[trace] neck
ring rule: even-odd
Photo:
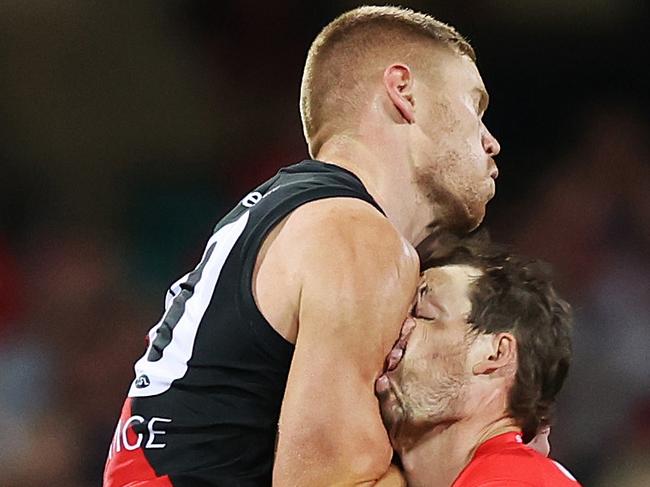
[[[379,144],[375,145],[362,142],[355,138],[343,135],[330,137],[322,146],[314,157],[320,161],[337,165],[354,173],[362,182],[367,190],[382,208],[391,222],[401,234],[414,246],[420,243],[431,230],[435,212],[422,196],[416,184],[412,167],[407,154],[398,144]]]
[[[424,486],[431,487],[448,487],[452,485],[460,473],[471,460],[479,446],[489,439],[504,433],[519,430],[512,418],[504,417],[488,421],[478,419],[475,417],[462,419],[449,424],[437,426],[421,437],[415,443],[405,447],[397,446],[396,448],[401,458],[408,485],[414,487]]]

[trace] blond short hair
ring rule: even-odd
[[[433,43],[453,49],[456,53],[469,56],[472,60],[476,60],[473,48],[454,28],[426,14],[400,7],[380,6],[363,6],[344,13],[326,26],[318,35],[310,47],[304,69],[301,88],[300,109],[304,132],[312,154],[319,149],[312,145],[318,132],[327,124],[339,125],[354,108],[355,93],[364,82],[364,72],[372,62],[375,68],[384,68],[377,64],[391,53],[398,53],[403,57],[417,58],[416,48]]]

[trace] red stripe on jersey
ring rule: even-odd
[[[132,448],[142,442],[129,422],[131,415],[131,398],[126,398],[109,452],[105,467],[102,487],[173,487],[168,476],[157,476],[154,470],[146,458],[142,447]]]
[[[491,438],[479,446],[473,458],[453,483],[451,487],[494,487],[518,486],[525,485],[533,487],[551,486],[556,487],[580,487],[579,483],[574,479],[564,467],[523,444],[520,433],[510,432]]]

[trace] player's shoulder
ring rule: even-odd
[[[513,445],[498,451],[489,453],[476,458],[471,462],[454,484],[454,487],[490,487],[499,485],[503,486],[540,487],[576,487],[580,485],[569,471],[558,462],[545,457],[534,450],[524,445]]]
[[[354,260],[367,259],[375,264],[384,259],[397,262],[415,272],[419,271],[419,259],[414,249],[383,214],[370,204],[362,200],[353,198],[328,198],[308,203],[298,208],[289,216],[283,229],[286,234],[291,236],[297,247],[335,259],[353,258]]]
[[[290,218],[295,224],[305,228],[310,228],[316,231],[322,228],[346,228],[346,233],[365,234],[375,231],[382,231],[385,237],[399,238],[399,234],[395,228],[384,215],[368,202],[357,198],[343,197],[333,197],[309,202],[294,210]]]

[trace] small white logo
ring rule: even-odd
[[[259,202],[262,198],[262,194],[260,192],[254,191],[245,196],[241,201],[241,204],[246,207],[249,208],[253,206]]]

